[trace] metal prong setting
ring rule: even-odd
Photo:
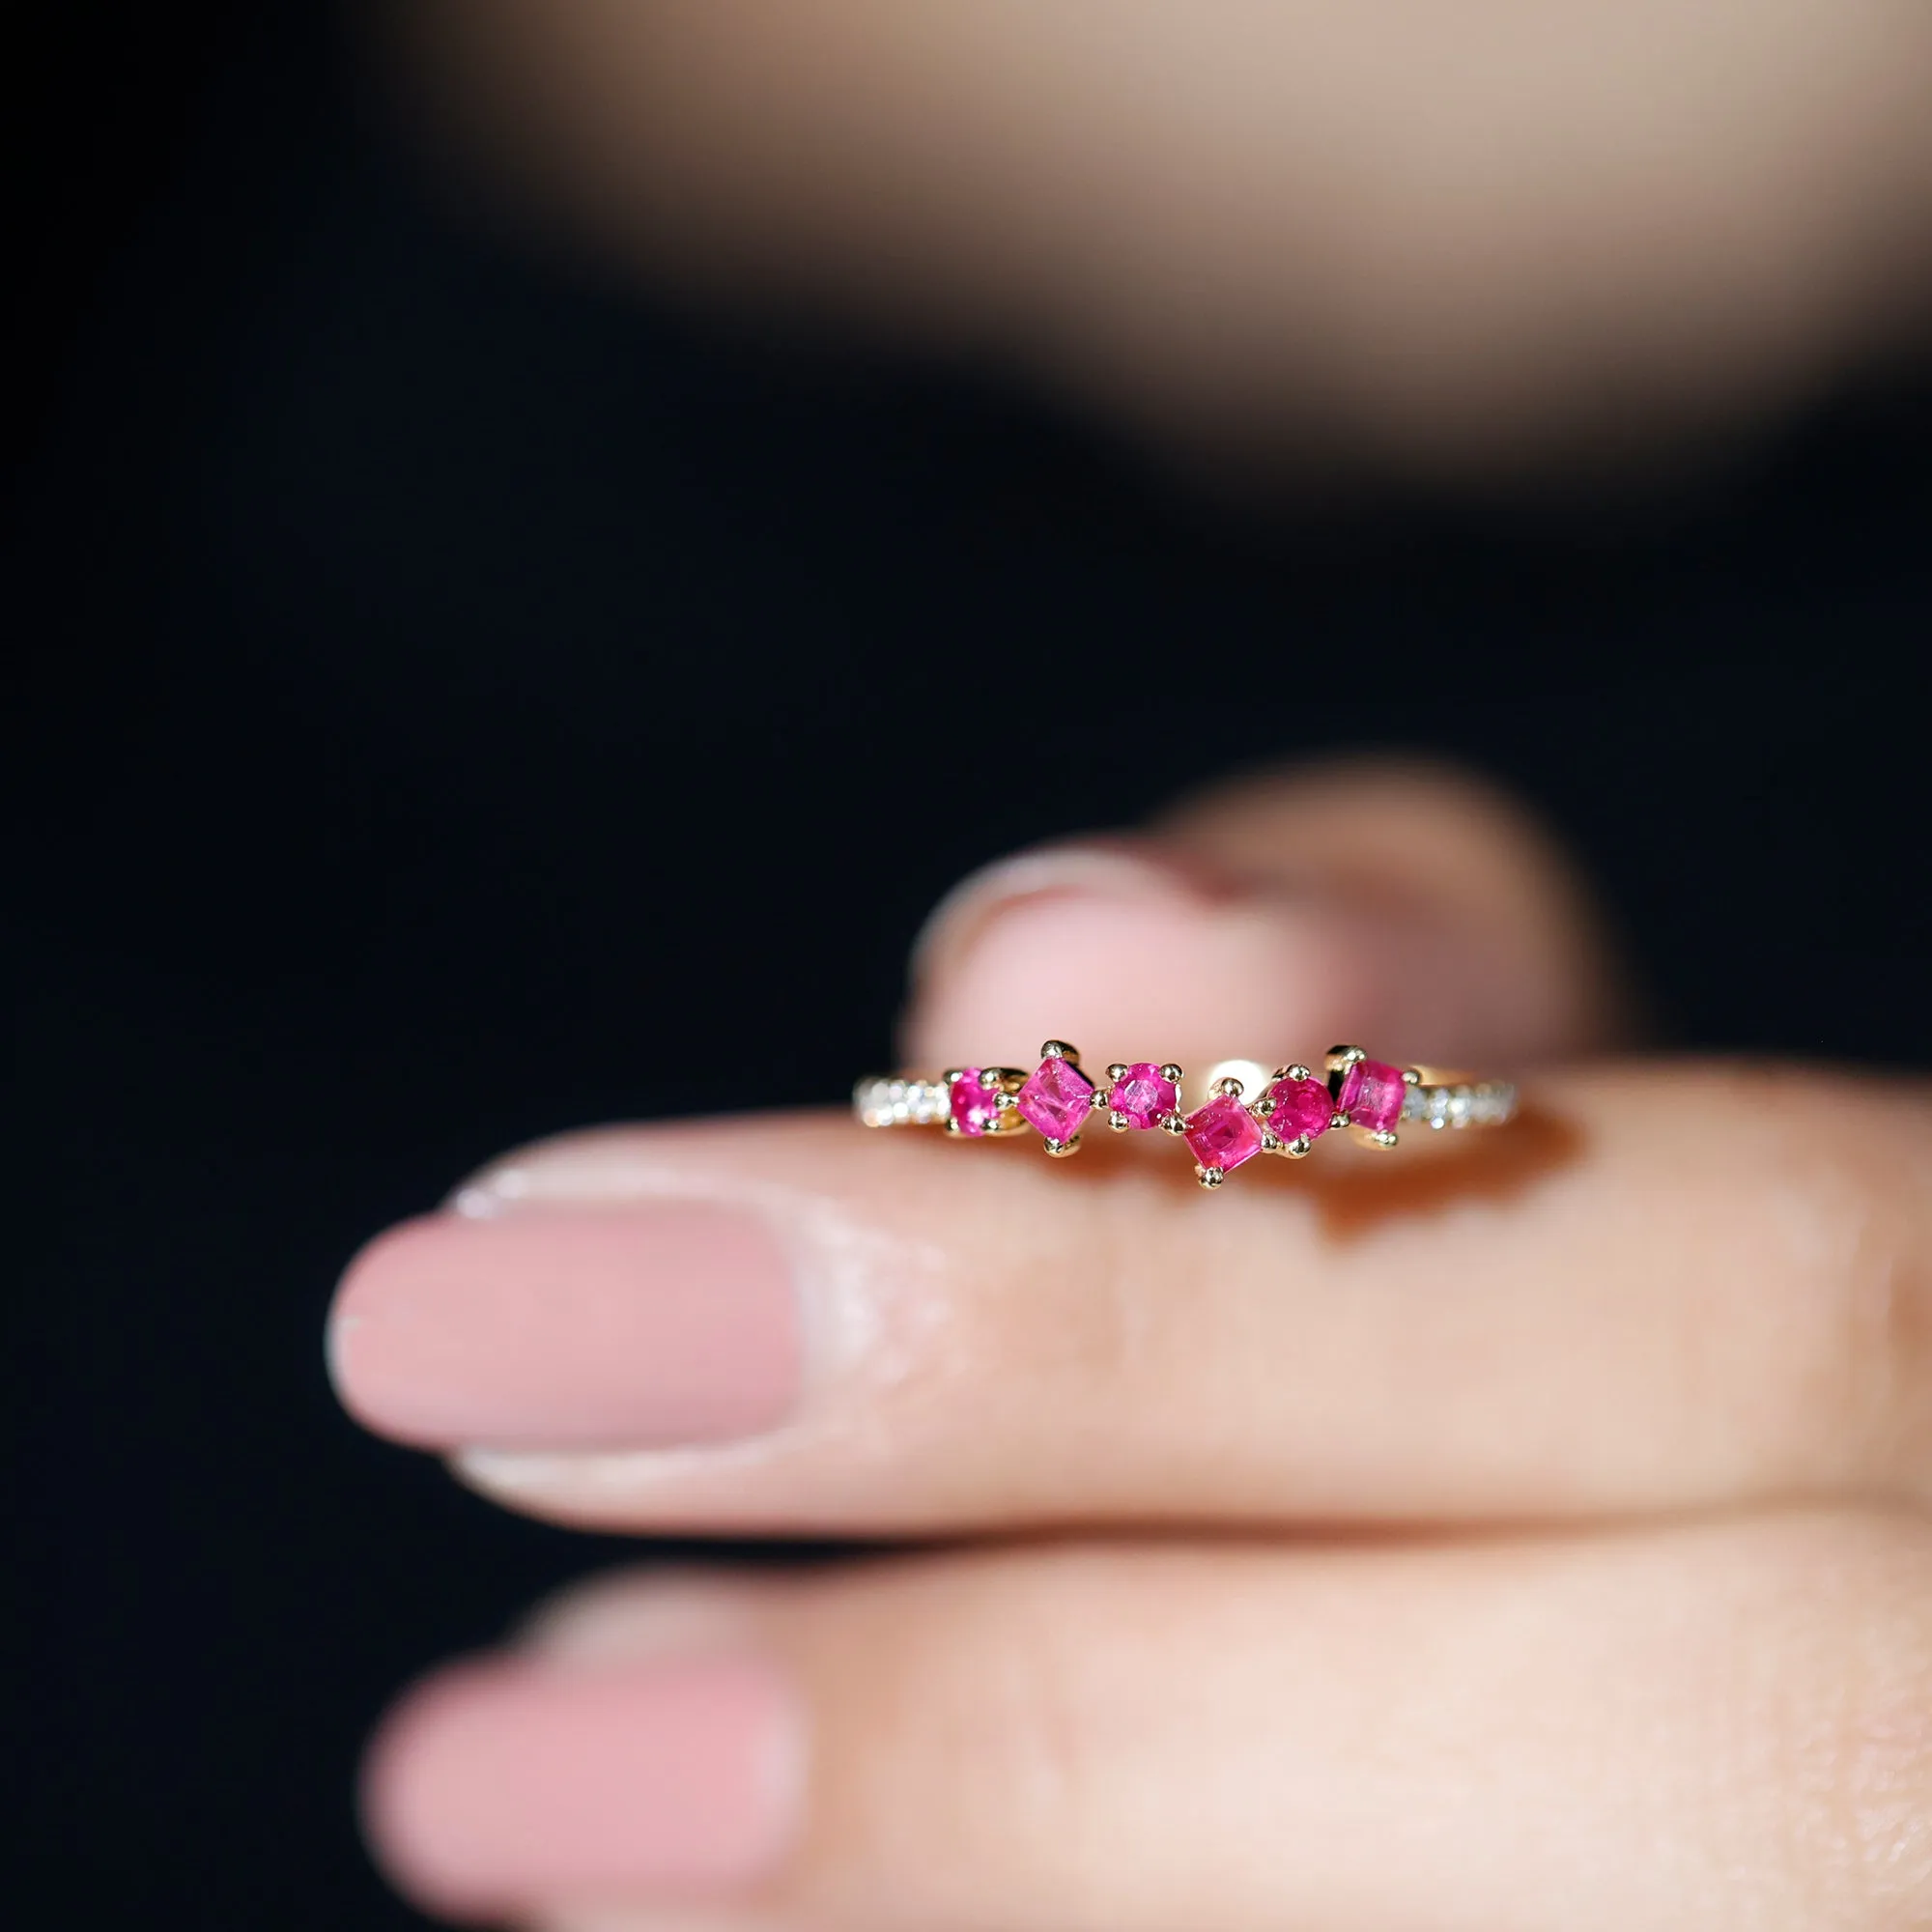
[[[1132,1123],[1126,1115],[1119,1111],[1110,1111],[1108,1123],[1111,1130],[1117,1133],[1131,1131]]]
[[[1195,1171],[1197,1181],[1205,1189],[1211,1191],[1220,1187],[1226,1180],[1226,1172],[1221,1169],[1197,1165]]]
[[[1179,1137],[1185,1133],[1186,1127],[1184,1117],[1177,1111],[1160,1116],[1158,1122],[1160,1129],[1172,1137]]]
[[[1306,1134],[1296,1137],[1285,1144],[1283,1151],[1289,1158],[1295,1159],[1304,1158],[1312,1150],[1313,1142]]]
[[[1183,1076],[1183,1070],[1178,1064],[1166,1063],[1160,1065],[1160,1072],[1163,1079],[1178,1086]]]
[[[1107,1070],[1110,1081],[1118,1082],[1125,1077],[1128,1071],[1127,1063],[1114,1063],[1109,1065]]]
[[[1042,1059],[1063,1059],[1077,1067],[1081,1062],[1078,1050],[1062,1040],[1050,1039],[1042,1043],[1041,1054]]]
[[[1046,1136],[1042,1137],[1045,1151],[1050,1156],[1065,1157],[1072,1154],[1078,1151],[1082,1142],[1082,1136],[1077,1133],[1065,1141]]]
[[[1399,1136],[1394,1130],[1379,1130],[1366,1136],[1368,1143],[1379,1148],[1392,1149],[1398,1145]]]
[[[1215,1090],[1217,1094],[1228,1098],[1240,1099],[1244,1092],[1243,1083],[1237,1078],[1230,1076],[1215,1082]]]

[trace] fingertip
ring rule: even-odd
[[[1024,1064],[1045,1037],[1071,1039],[1098,1052],[1200,1061],[1312,1055],[1336,1038],[1368,1039],[1396,1059],[1505,1064],[1595,1048],[1622,1030],[1621,984],[1592,901],[1553,838],[1520,806],[1475,776],[1413,760],[1358,760],[1249,778],[1179,807],[1153,833],[1025,852],[976,873],[940,903],[914,952],[914,993],[901,1027],[908,1065]]]
[[[1266,1057],[1282,1039],[1350,1037],[1350,1016],[1370,1032],[1378,999],[1373,951],[1358,923],[1334,908],[1231,896],[1213,900],[1145,867],[1134,891],[1119,870],[1104,882],[1025,891],[1007,900],[975,904],[971,933],[951,942],[920,982],[904,1027],[909,1064],[936,1065],[977,1061],[1028,1065],[1047,1038],[1066,1038],[1133,1057],[1143,1052],[1198,1065],[1232,1056]]]

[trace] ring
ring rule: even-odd
[[[1217,1189],[1230,1173],[1260,1153],[1300,1159],[1330,1130],[1350,1129],[1363,1144],[1387,1149],[1398,1145],[1398,1123],[1417,1123],[1435,1130],[1505,1124],[1517,1112],[1514,1085],[1424,1066],[1401,1067],[1372,1059],[1357,1045],[1329,1048],[1321,1076],[1293,1062],[1266,1071],[1260,1062],[1222,1062],[1209,1070],[1207,1101],[1190,1112],[1181,1101],[1182,1067],[1171,1063],[1114,1063],[1098,1083],[1081,1067],[1079,1051],[1064,1041],[1048,1040],[1035,1070],[990,1065],[951,1068],[938,1079],[868,1075],[854,1088],[855,1117],[867,1127],[938,1126],[951,1138],[998,1138],[1036,1128],[1049,1156],[1069,1156],[1081,1147],[1081,1129],[1093,1114],[1103,1114],[1114,1132],[1156,1129],[1187,1142],[1201,1186]],[[1252,1087],[1262,1090],[1251,1103],[1243,1097]]]

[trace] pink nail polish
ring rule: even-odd
[[[385,1435],[428,1447],[643,1448],[732,1440],[773,1429],[789,1417],[798,1396],[803,1353],[792,1261],[764,1222],[710,1203],[657,1203],[624,1209],[536,1210],[490,1221],[440,1215],[406,1224],[376,1239],[353,1264],[338,1293],[328,1334],[331,1370],[343,1402],[367,1426]]]
[[[780,1861],[794,1829],[800,1797],[803,1728],[795,1693],[773,1666],[742,1658],[706,1658],[588,1667],[501,1658],[454,1667],[413,1692],[388,1719],[372,1749],[364,1780],[364,1812],[371,1842],[399,1888],[433,1911],[465,1916],[518,1914],[574,1904],[596,1907],[699,1899],[747,1886]]]

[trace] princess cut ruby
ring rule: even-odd
[[[1263,1129],[1236,1098],[1219,1094],[1185,1120],[1185,1138],[1200,1167],[1230,1172],[1263,1151]]]
[[[1337,1110],[1347,1115],[1351,1123],[1373,1132],[1393,1130],[1400,1120],[1406,1091],[1401,1068],[1365,1059],[1352,1063],[1346,1072],[1336,1102]]]
[[[1313,1140],[1328,1128],[1335,1107],[1325,1084],[1310,1078],[1285,1077],[1268,1088],[1265,1097],[1274,1103],[1267,1119],[1268,1128],[1279,1141],[1288,1142],[1300,1138]]]
[[[950,1089],[950,1110],[952,1122],[961,1134],[977,1137],[991,1131],[997,1116],[997,1088],[990,1089],[981,1085],[981,1067],[970,1066],[961,1069]]]
[[[1176,1110],[1179,1096],[1176,1084],[1165,1077],[1160,1066],[1150,1062],[1128,1065],[1122,1077],[1114,1083],[1109,1096],[1112,1110],[1123,1117],[1131,1127],[1145,1129],[1154,1127],[1162,1118]]]
[[[1062,1142],[1070,1141],[1080,1130],[1091,1108],[1094,1084],[1071,1061],[1060,1056],[1048,1056],[1020,1089],[1016,1102],[1021,1115],[1048,1138]]]

